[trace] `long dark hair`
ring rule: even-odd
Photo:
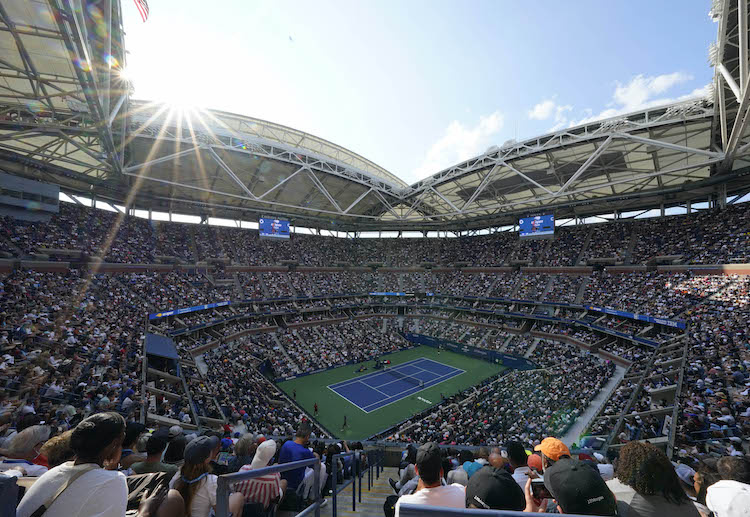
[[[688,497],[682,488],[681,483],[671,463],[664,452],[651,444],[638,442],[630,442],[621,449],[615,476],[623,483],[631,487],[640,495],[655,495],[664,497],[668,502],[679,505],[690,501]]]
[[[197,490],[206,480],[207,475],[211,473],[211,469],[210,464],[203,462],[195,464],[185,462],[180,469],[178,473],[178,477],[173,487],[179,492],[183,499],[185,507],[185,515],[190,515],[192,500]]]

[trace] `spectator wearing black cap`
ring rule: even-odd
[[[566,457],[559,460],[544,470],[544,484],[556,502],[559,513],[565,513],[582,515],[613,516],[617,515],[617,504],[615,498],[596,469],[582,462]],[[526,507],[523,511],[530,512],[539,512],[540,502],[534,499],[531,488],[532,480],[528,479],[525,489]]]
[[[465,500],[466,494],[465,487],[459,484],[442,485],[442,479],[444,475],[440,448],[436,443],[430,442],[421,446],[417,451],[415,470],[420,479],[415,493],[401,496],[395,506],[395,516],[399,517],[400,504],[407,504],[448,507],[455,508],[465,508]]]
[[[216,508],[217,484],[217,476],[211,473],[210,463],[218,454],[220,443],[219,437],[213,436],[201,436],[194,439],[187,444],[184,451],[184,464],[171,480],[170,487],[176,489],[184,500],[186,515],[190,517],[208,517],[212,509]],[[241,515],[244,502],[242,494],[234,493],[229,496],[229,509],[235,517]]]
[[[684,490],[672,463],[668,459],[665,453],[654,445],[642,442],[630,442],[621,449],[616,471],[617,480],[630,491],[617,490],[618,509],[622,515],[644,517],[699,517],[699,512]]]
[[[470,479],[466,488],[466,504],[467,508],[494,510],[511,510],[522,511],[525,507],[524,493],[512,476],[502,469],[490,466],[485,466],[475,473]]]
[[[187,443],[187,439],[184,435],[180,435],[175,438],[170,440],[164,455],[163,461],[168,464],[172,464],[180,467],[184,462],[184,450]]]

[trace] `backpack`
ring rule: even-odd
[[[165,472],[156,472],[151,473],[132,475],[127,477],[128,495],[127,506],[127,510],[137,510],[144,494],[151,494],[160,485],[169,483],[170,479],[169,473]]]
[[[399,499],[399,495],[391,495],[386,498],[383,508],[385,517],[394,517],[396,512],[395,510],[395,506]]]

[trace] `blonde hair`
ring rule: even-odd
[[[42,447],[39,454],[46,456],[49,468],[52,468],[61,464],[73,458],[75,454],[70,445],[70,439],[72,434],[72,430],[69,430],[48,440]]]

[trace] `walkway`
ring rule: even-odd
[[[338,506],[337,517],[383,517],[383,508],[386,498],[394,493],[388,482],[389,477],[397,478],[398,469],[394,467],[387,467],[381,473],[379,479],[375,479],[373,468],[373,485],[371,490],[367,491],[367,480],[366,473],[363,478],[362,499],[361,504],[358,500],[356,504],[357,512],[352,512],[352,484],[338,494]],[[331,496],[326,496],[327,504],[321,510],[321,517],[332,517],[332,503]],[[277,517],[293,517],[297,513],[281,511],[277,513]]]
[[[337,516],[346,517],[384,517],[383,508],[386,498],[394,493],[388,482],[389,477],[396,478],[398,469],[394,467],[387,467],[381,473],[379,479],[374,479],[374,484],[370,491],[367,490],[367,480],[366,475],[363,479],[364,483],[362,491],[362,501],[356,504],[357,509],[356,513],[352,511],[351,485],[337,495],[338,507]],[[330,497],[328,497],[329,503],[321,512],[321,516],[329,516],[332,514]]]
[[[569,430],[561,439],[567,446],[577,442],[579,438],[595,415],[598,413],[608,398],[611,392],[625,375],[626,369],[616,364],[616,370],[614,374],[598,394],[592,401],[585,412],[580,416]]]

